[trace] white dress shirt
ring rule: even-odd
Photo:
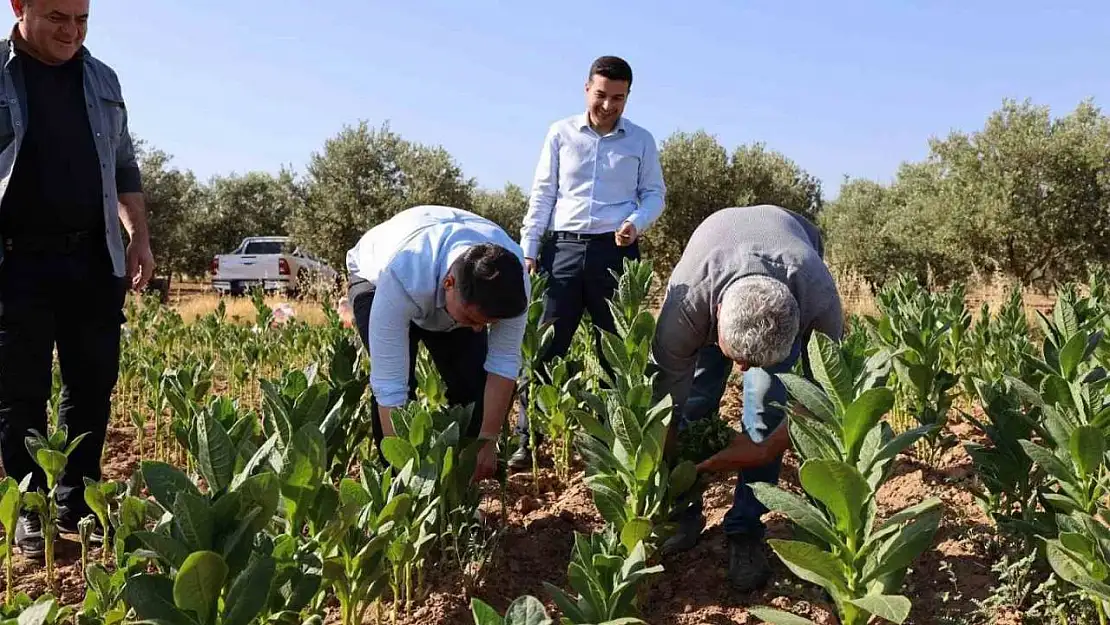
[[[504,230],[491,221],[464,210],[440,206],[418,206],[401,212],[369,230],[346,255],[347,266],[351,274],[373,283],[375,293],[370,315],[368,336],[371,365],[370,385],[380,405],[392,408],[404,405],[408,400],[409,340],[410,322],[429,331],[449,331],[459,327],[446,311],[443,283],[452,263],[466,250],[476,244],[495,243],[518,255],[524,272],[522,249]],[[526,312],[517,317],[496,321],[490,325],[485,371],[516,380],[522,364],[521,348],[527,317]],[[525,272],[524,286],[526,298],[530,297],[530,282]]]
[[[583,113],[558,121],[550,126],[537,165],[528,208],[521,230],[521,244],[526,258],[537,258],[541,238],[548,229],[593,234],[617,231],[625,221],[630,221],[640,234],[648,229],[662,213],[666,191],[655,140],[650,132],[621,117],[612,132],[602,137],[590,127],[587,114]]]

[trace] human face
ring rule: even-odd
[[[623,113],[629,93],[630,84],[626,81],[620,80],[614,80],[598,75],[592,75],[586,85],[586,103],[591,125],[600,130],[607,132],[612,130]]]
[[[449,275],[444,280],[443,284],[446,295],[445,299],[447,312],[459,325],[470,328],[476,332],[482,331],[494,320],[482,313],[477,306],[464,301],[459,290],[456,286],[454,277]]]
[[[11,0],[13,9],[19,21],[19,32],[33,56],[48,64],[60,64],[71,60],[83,46],[87,32],[87,24],[90,0],[32,0],[29,5],[25,0]]]

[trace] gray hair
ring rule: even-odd
[[[755,275],[743,277],[727,287],[722,296],[720,304],[718,324],[719,345],[728,356],[754,367],[768,367],[782,362],[789,356],[800,325],[800,315],[798,302],[784,283],[773,278]]]

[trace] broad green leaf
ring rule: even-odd
[[[843,430],[844,434],[844,444],[847,451],[847,461],[852,464],[856,464],[859,454],[859,449],[866,435],[893,406],[894,400],[893,391],[886,387],[879,387],[865,391],[857,397],[855,401],[848,405],[844,412]]]
[[[59,606],[56,601],[52,596],[47,595],[39,598],[35,603],[21,611],[15,621],[15,625],[45,625],[52,621]]]
[[[1069,441],[1069,448],[1073,462],[1083,476],[1094,475],[1102,464],[1106,448],[1105,436],[1100,429],[1090,425],[1085,425],[1074,430]]]
[[[503,625],[504,621],[494,608],[480,599],[476,597],[471,599],[471,610],[474,621],[474,625]]]
[[[260,532],[270,523],[277,511],[281,497],[279,476],[273,473],[264,472],[245,480],[236,492],[239,492],[241,510],[246,511],[256,507],[260,508],[260,513],[252,521],[250,527],[252,532]]]
[[[15,527],[18,521],[21,501],[21,494],[18,482],[13,477],[5,477],[0,483],[0,522],[4,527],[6,534],[14,537]]]
[[[209,492],[219,492],[230,486],[235,467],[236,449],[227,432],[221,424],[208,414],[196,421],[198,445],[198,462],[201,473],[208,482]]]
[[[1081,563],[1075,558],[1056,540],[1050,540],[1045,542],[1047,559],[1053,571],[1063,579],[1068,582],[1095,595],[1104,601],[1110,601],[1110,586],[1091,577],[1083,568]]]
[[[624,448],[630,456],[635,456],[639,450],[642,439],[642,435],[639,424],[634,414],[624,406],[620,406],[614,412],[609,415],[610,425],[618,441]]]
[[[161,558],[174,569],[180,569],[190,552],[187,546],[173,538],[159,533],[144,531],[140,531],[130,534]]]
[[[138,574],[127,578],[123,593],[124,602],[134,610],[140,619],[152,622],[168,623],[174,625],[193,625],[197,622],[194,617],[185,614],[178,609],[174,601],[174,580],[161,575]]]
[[[504,625],[551,625],[552,621],[542,603],[533,596],[528,595],[515,599],[509,606],[504,617]]]
[[[1032,461],[1038,464],[1050,474],[1061,482],[1074,483],[1076,478],[1070,467],[1066,465],[1057,457],[1051,452],[1027,440],[1020,440],[1019,444]]]
[[[236,578],[229,589],[225,603],[222,625],[250,625],[265,608],[276,569],[276,563],[271,556],[262,556],[253,560]]]
[[[41,467],[48,477],[49,485],[52,487],[64,470],[67,462],[66,456],[59,451],[43,448],[36,450],[35,459],[36,463]]]
[[[772,625],[817,625],[814,622],[806,618],[799,616],[777,609],[761,607],[752,607],[747,609],[751,615],[756,617],[763,621]]]
[[[814,378],[823,388],[838,410],[842,413],[850,403],[854,393],[854,384],[850,373],[845,365],[843,358],[836,343],[828,336],[820,332],[814,332],[808,346],[809,361],[812,369]]]
[[[803,487],[808,494],[823,503],[836,519],[838,529],[842,535],[856,536],[861,524],[861,516],[864,511],[865,505],[871,494],[869,486],[856,468],[838,461],[820,460],[807,460],[802,466],[800,472],[800,480]]]
[[[621,542],[627,553],[633,552],[638,544],[645,540],[651,535],[653,527],[649,518],[639,517],[627,520],[621,532]]]
[[[757,499],[768,509],[786,514],[791,520],[803,529],[824,541],[831,546],[843,547],[843,542],[826,520],[822,512],[800,497],[768,483],[754,482],[749,485],[752,489]]]
[[[783,373],[777,375],[793,398],[800,403],[816,417],[826,424],[835,425],[839,423],[835,406],[827,395],[816,385],[805,378],[795,374]]]
[[[1089,336],[1084,333],[1076,333],[1067,342],[1060,351],[1058,356],[1060,369],[1065,380],[1075,380],[1079,366],[1086,352],[1089,340]]]
[[[178,493],[187,493],[200,497],[200,493],[193,482],[182,471],[164,462],[146,461],[141,464],[140,470],[144,481],[155,500],[166,510],[171,510],[177,497]]]
[[[691,461],[683,461],[676,466],[671,472],[669,478],[668,494],[674,498],[688,491],[695,483],[697,479],[697,474],[696,465]]]
[[[931,544],[939,524],[942,512],[941,508],[933,508],[919,516],[898,532],[885,548],[875,553],[874,558],[868,562],[865,572],[864,584],[893,572],[901,572]]]
[[[417,458],[417,452],[409,442],[403,439],[395,437],[387,437],[382,440],[381,449],[383,455],[389,464],[397,470],[402,470],[409,462]]]
[[[228,574],[228,566],[220,555],[210,551],[198,551],[189,556],[175,577],[173,588],[174,603],[180,609],[194,612],[201,623],[209,623],[213,621],[220,593]]]
[[[576,602],[568,596],[565,591],[545,581],[541,583],[548,594],[555,603],[564,618],[570,619],[572,623],[587,623],[588,619]]]
[[[777,539],[768,539],[768,543],[783,562],[797,577],[828,589],[834,588],[842,592],[847,592],[847,581],[843,566],[834,556],[809,543]]]
[[[213,539],[215,520],[206,500],[198,496],[185,492],[179,492],[172,508],[173,522],[185,543],[191,552],[197,552],[209,550],[213,547]]]
[[[902,624],[909,615],[912,606],[909,599],[900,595],[883,595],[875,594],[848,601],[872,614],[897,624]]]

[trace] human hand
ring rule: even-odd
[[[127,275],[131,282],[132,288],[136,291],[141,291],[148,283],[153,273],[154,260],[149,240],[139,240],[133,239],[128,245],[126,252]]]
[[[635,225],[630,222],[626,221],[615,234],[616,245],[623,247],[631,245],[636,241],[638,234]]]
[[[472,481],[477,482],[487,479],[493,476],[497,468],[498,461],[496,440],[487,440],[483,445],[477,456],[477,461]]]
[[[525,266],[529,274],[535,274],[537,269],[536,260],[531,258],[525,258]]]

